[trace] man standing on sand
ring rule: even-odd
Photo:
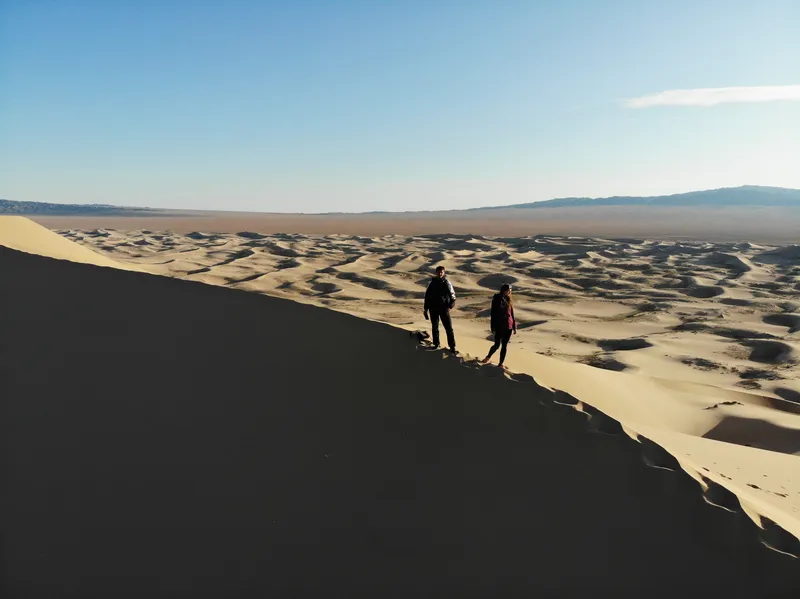
[[[429,311],[432,325],[432,340],[435,348],[439,346],[439,321],[441,320],[447,336],[447,341],[451,352],[456,354],[456,344],[452,326],[450,311],[454,306],[456,298],[452,284],[448,280],[445,275],[445,270],[444,266],[437,266],[436,275],[431,280],[426,290],[423,314],[427,321]]]

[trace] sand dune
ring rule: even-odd
[[[736,251],[744,263],[774,248],[556,238],[504,239],[450,236],[366,238],[331,236],[129,232],[61,232],[90,249],[185,281],[75,264],[0,248],[2,265],[3,397],[8,444],[7,496],[3,522],[7,596],[38,596],[57,588],[62,596],[138,596],[259,591],[285,597],[299,594],[405,596],[534,594],[548,596],[604,591],[665,597],[686,592],[780,597],[800,584],[796,555],[800,554],[800,393],[796,376],[795,297],[742,278],[748,273],[720,255]],[[445,258],[459,297],[456,323],[460,358],[429,350],[407,334],[424,326],[419,301],[432,265]],[[487,301],[503,277],[513,277],[521,332],[513,340],[507,373],[476,361],[487,350]],[[659,296],[658,278],[722,288],[732,270],[741,274],[738,297]],[[795,277],[793,265],[759,263],[763,275]],[[52,256],[64,259],[73,243],[64,239]]]
[[[19,216],[0,216],[0,245],[28,253],[51,256],[59,259],[121,269],[144,272],[146,269],[140,266],[113,259],[79,244],[74,243],[36,223],[26,218]],[[108,233],[95,231],[85,234],[91,237],[107,237]],[[107,251],[114,249],[110,246],[100,248]]]
[[[427,329],[420,310],[423,291],[435,264],[446,264],[459,298],[456,314],[459,347],[480,358],[488,347],[488,306],[492,293],[503,283],[513,284],[521,333],[513,338],[508,366],[555,390],[566,392],[624,424],[636,436],[639,425],[776,452],[784,452],[793,445],[774,441],[761,423],[770,421],[788,436],[800,436],[800,405],[793,399],[800,390],[797,356],[800,341],[794,333],[793,318],[800,302],[791,285],[800,279],[800,272],[791,262],[767,263],[759,257],[787,254],[780,247],[701,242],[670,242],[569,237],[497,238],[446,234],[405,237],[364,238],[341,235],[328,236],[215,234],[213,263],[210,250],[188,253],[199,264],[209,264],[199,276],[189,264],[167,263],[160,267],[165,274],[293,299],[409,329]],[[172,234],[162,237],[170,240],[170,248],[150,246],[129,251],[128,259],[150,264],[155,256],[182,255],[198,245],[194,239]],[[729,418],[745,418],[760,434],[719,436],[720,423]],[[800,537],[800,525],[795,514],[800,505],[794,497],[784,504],[781,525]],[[117,231],[102,243],[120,245],[142,237],[137,231]],[[60,231],[65,236],[99,247],[79,231]],[[230,276],[231,260],[241,266],[237,277]],[[695,456],[708,469],[714,460]],[[748,490],[737,496],[747,503]],[[243,247],[249,248],[245,259],[240,259]]]
[[[501,595],[570,596],[608,591],[623,596],[671,597],[678,593],[778,596],[800,585],[796,561],[756,543],[756,527],[703,501],[689,477],[646,467],[669,465],[658,451],[619,435],[592,435],[588,430],[615,433],[598,411],[587,406],[577,412],[567,396],[549,391],[521,375],[492,376],[496,370],[424,349],[397,328],[277,298],[166,278],[56,261],[0,248],[3,269],[2,330],[3,401],[6,448],[5,491],[3,516],[4,596],[233,596],[250,592],[280,596],[497,596]],[[774,506],[794,457],[775,453],[782,461],[755,463],[764,476],[755,482],[764,498],[746,508],[760,514]],[[665,443],[714,446],[722,472],[755,458],[753,449],[671,432]],[[724,504],[726,496],[709,483],[709,496]],[[624,376],[583,366],[587,372]]]

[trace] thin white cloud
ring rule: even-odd
[[[800,85],[788,85],[784,86],[762,86],[740,87],[706,88],[670,90],[630,99],[624,103],[628,108],[645,108],[659,106],[701,106],[706,107],[726,103],[750,103],[795,100],[800,102]]]

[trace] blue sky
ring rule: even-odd
[[[800,187],[800,3],[796,0],[695,0],[431,1],[105,0],[0,0],[0,197],[17,200],[287,212],[448,209],[507,204],[569,196],[648,195],[748,184]],[[743,90],[679,91],[636,102],[631,100],[674,90],[706,90],[710,88],[748,88]]]

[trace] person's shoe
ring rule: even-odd
[[[450,348],[450,352],[454,355],[458,355],[458,352],[456,348]]]
[[[433,344],[432,343],[432,347],[433,349],[437,349],[441,346],[437,343]]]

